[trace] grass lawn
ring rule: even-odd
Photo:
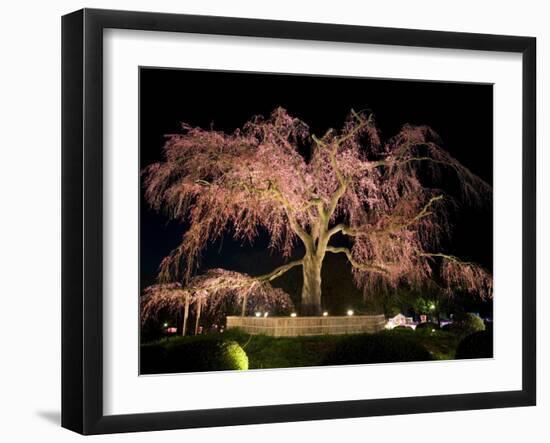
[[[251,335],[238,330],[229,330],[222,334],[182,337],[181,336],[168,338],[154,343],[167,349],[178,346],[184,343],[189,343],[217,338],[236,341],[245,351],[248,357],[250,369],[282,368],[312,366],[320,365],[328,353],[337,347],[339,342],[350,336],[342,335],[331,335],[304,337],[284,337],[278,338],[262,335]],[[459,339],[454,333],[443,331],[417,331],[397,329],[390,331],[383,331],[378,334],[393,336],[404,336],[422,346],[429,351],[433,358],[438,360],[453,359]]]

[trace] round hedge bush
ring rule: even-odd
[[[478,331],[463,338],[458,345],[455,356],[456,359],[488,358],[493,357],[493,336],[491,332],[485,331]]]
[[[414,331],[414,329],[412,327],[404,325],[398,325],[393,328],[393,330],[400,331]]]
[[[419,331],[427,331],[431,332],[433,330],[437,330],[439,329],[439,325],[435,323],[431,322],[423,322],[425,323],[420,323],[416,326],[416,330]]]
[[[229,370],[248,370],[248,358],[245,352],[237,342],[198,337],[190,341],[160,342],[141,346],[140,355],[140,373],[144,374],[190,372]]]
[[[178,343],[172,345],[167,348],[167,356],[166,360],[167,372],[193,372],[208,371],[231,370],[248,370],[248,358],[245,352],[237,342],[233,341],[211,340],[197,340],[197,341]]]
[[[140,374],[150,374],[166,372],[165,369],[167,353],[166,349],[159,344],[149,344],[145,345],[142,345],[140,349]]]
[[[417,361],[424,361],[433,359],[431,355],[426,349],[409,338],[405,334],[385,333],[349,336],[339,341],[331,351],[324,357],[323,364],[328,365],[360,364]]]
[[[478,316],[472,313],[465,313],[456,315],[452,324],[450,330],[459,334],[465,336],[472,334],[476,332],[485,330],[485,324],[483,320]]]

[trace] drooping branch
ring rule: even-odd
[[[199,279],[195,278],[185,289],[194,292],[203,290],[212,291],[216,291],[221,289],[234,290],[239,290],[245,288],[251,288],[261,284],[270,282],[280,277],[293,268],[303,264],[303,260],[296,260],[280,266],[268,273],[257,276],[251,276],[247,274],[238,273],[233,271],[218,270],[219,272],[224,271],[226,274],[219,278]],[[207,274],[210,278],[211,274],[207,273]]]
[[[236,240],[254,241],[259,229],[265,229],[270,236],[270,248],[281,251],[284,257],[289,257],[293,250],[296,237],[309,241],[305,227],[311,222],[308,217],[309,209],[300,210],[310,204],[312,186],[304,159],[294,147],[309,135],[307,126],[298,119],[292,118],[283,110],[278,108],[266,119],[256,117],[231,134],[183,125],[183,133],[168,136],[164,149],[164,161],[148,166],[144,171],[145,198],[154,209],[166,211],[170,218],[187,222],[189,226],[182,239],[181,245],[162,263],[161,272],[164,281],[180,279],[182,270],[184,279],[189,280],[199,263],[200,254],[209,242],[218,239],[227,231],[231,231]]]
[[[351,109],[351,114],[357,123],[351,125],[351,129],[347,131],[335,140],[337,145],[341,145],[357,136],[363,129],[368,129],[373,121],[372,113],[367,117]]]
[[[354,259],[352,253],[349,249],[345,247],[341,247],[327,246],[326,251],[333,253],[341,253],[345,254],[348,260],[353,267],[364,271],[375,272],[375,273],[386,274],[387,270],[383,267],[372,263],[360,263]]]
[[[311,237],[305,229],[301,227],[296,217],[296,213],[305,211],[317,203],[317,199],[312,199],[303,203],[301,207],[297,209],[292,205],[288,199],[277,187],[274,183],[268,180],[265,187],[261,188],[256,187],[250,184],[251,180],[236,183],[238,184],[235,185],[241,187],[250,193],[259,195],[269,200],[270,199],[283,207],[288,220],[288,222],[293,231],[303,242],[307,246],[311,244]]]
[[[471,265],[475,263],[471,262],[464,261],[453,255],[441,253],[427,252],[422,251],[418,253],[418,255],[423,257],[440,258],[459,264],[467,265]]]
[[[406,228],[433,214],[433,212],[429,209],[437,202],[443,200],[443,195],[439,195],[429,199],[429,200],[420,210],[417,214],[405,220],[399,221],[402,217],[395,215],[387,217],[391,221],[385,227],[381,228],[370,225],[353,228],[342,223],[336,225],[329,230],[328,233],[329,238],[340,232],[348,236],[355,237],[368,235],[385,234],[398,231]]]
[[[342,174],[339,170],[335,160],[334,153],[330,154],[331,159],[331,163],[338,178],[339,185],[337,189],[332,196],[325,215],[326,220],[330,220],[334,214],[340,200],[346,192],[348,184]]]
[[[425,252],[420,252],[419,255],[431,259],[441,259],[441,270],[440,275],[445,285],[446,291],[452,294],[453,290],[461,289],[470,292],[476,292],[482,298],[492,298],[493,292],[493,282],[492,275],[485,269],[476,263],[469,261],[464,261],[457,257],[449,254]]]
[[[296,210],[288,200],[283,194],[283,193],[276,188],[274,188],[274,192],[278,199],[278,200],[283,206],[290,225],[295,234],[301,239],[306,247],[311,247],[312,241],[311,235],[302,228],[299,223],[296,216]],[[307,201],[304,205],[308,207],[311,202]]]
[[[303,265],[303,260],[296,260],[279,267],[269,273],[256,277],[255,278],[261,281],[271,281],[281,276],[291,269],[295,267]]]
[[[438,177],[442,170],[453,170],[458,181],[463,198],[476,202],[487,201],[483,198],[492,196],[492,187],[477,176],[439,146],[437,133],[425,126],[417,126],[405,125],[400,133],[390,140],[391,154],[382,159],[371,163],[371,168],[378,168],[383,167],[395,174],[399,170],[409,173],[423,164],[427,164],[427,171],[434,177]]]
[[[194,292],[207,294],[206,313],[214,313],[226,308],[227,304],[235,305],[242,305],[243,309],[242,314],[246,313],[247,308],[254,310],[261,309],[273,312],[288,313],[293,307],[291,299],[282,289],[272,287],[269,282],[293,267],[295,265],[290,263],[286,270],[279,268],[272,273],[257,277],[242,273],[220,269],[213,269],[202,275],[195,277],[192,282]]]
[[[190,297],[191,294],[178,283],[170,283],[166,284],[159,284],[150,286],[145,289],[141,297],[140,304],[140,314],[142,325],[151,319],[156,318],[161,311],[165,311],[173,313],[178,312],[184,305],[187,297]]]
[[[352,109],[350,120],[346,128],[340,136],[333,137],[333,131],[329,130],[321,140],[313,134],[312,139],[316,144],[319,151],[326,153],[328,160],[328,164],[337,181],[337,188],[328,197],[327,206],[325,210],[319,211],[324,223],[328,228],[328,223],[334,215],[342,198],[346,192],[349,185],[349,182],[337,159],[338,154],[341,153],[343,147],[366,130],[374,141],[375,143],[379,143],[377,131],[373,126],[372,114],[367,117],[359,114]],[[360,166],[359,162],[356,166]]]
[[[178,283],[152,285],[145,289],[141,302],[141,319],[143,323],[157,316],[159,312],[164,311],[175,313],[180,311],[187,303],[192,306],[200,304],[203,312],[213,315],[226,311],[228,307],[241,305],[253,309],[268,309],[274,312],[286,313],[292,309],[293,305],[291,299],[282,289],[272,287],[269,282],[298,264],[289,262],[285,271],[282,266],[271,273],[258,277],[253,277],[246,274],[220,269],[212,269],[204,274],[193,277],[186,288]]]

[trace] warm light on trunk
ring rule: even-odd
[[[303,281],[301,303],[301,311],[302,315],[312,315],[316,316],[321,314],[321,274],[322,260],[315,257],[309,257],[306,255],[303,262]]]
[[[183,317],[182,336],[185,336],[186,334],[188,317],[189,313],[189,296],[187,295],[186,294],[185,299],[184,310]]]

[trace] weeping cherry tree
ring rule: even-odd
[[[382,142],[372,114],[352,110],[339,131],[329,129],[322,137],[311,134],[305,122],[291,116],[283,108],[276,108],[268,118],[257,116],[232,133],[182,125],[182,132],[168,136],[163,149],[163,160],[143,170],[146,200],[156,210],[164,210],[170,218],[186,222],[187,226],[180,243],[160,264],[160,282],[189,282],[198,266],[201,253],[209,242],[219,239],[229,231],[236,240],[253,241],[262,229],[269,234],[269,248],[283,257],[287,263],[266,274],[244,279],[242,288],[248,288],[254,281],[266,284],[293,268],[301,267],[303,278],[301,297],[301,314],[318,315],[321,310],[321,271],[326,254],[343,254],[351,264],[354,281],[366,295],[381,287],[394,288],[402,284],[419,286],[436,277],[447,290],[464,289],[484,297],[492,295],[492,277],[482,267],[444,251],[442,247],[451,233],[449,215],[454,204],[487,204],[492,195],[490,186],[467,169],[441,147],[438,136],[429,127],[404,125],[397,135]],[[452,197],[433,184],[451,178],[456,185],[459,195]],[[347,237],[347,246],[334,245],[334,236]],[[299,259],[292,260],[298,250],[305,252]]]
[[[233,306],[241,306],[241,315],[257,311],[289,314],[293,309],[293,304],[289,296],[281,289],[272,287],[267,280],[223,269],[211,269],[205,273],[191,278],[186,287],[179,283],[161,283],[149,286],[145,289],[141,299],[141,320],[143,325],[150,320],[156,320],[161,312],[175,314],[183,312],[182,334],[186,335],[189,314],[192,309],[195,318],[194,333],[198,333],[201,317],[205,314],[211,317],[216,317],[225,314],[228,305]]]

